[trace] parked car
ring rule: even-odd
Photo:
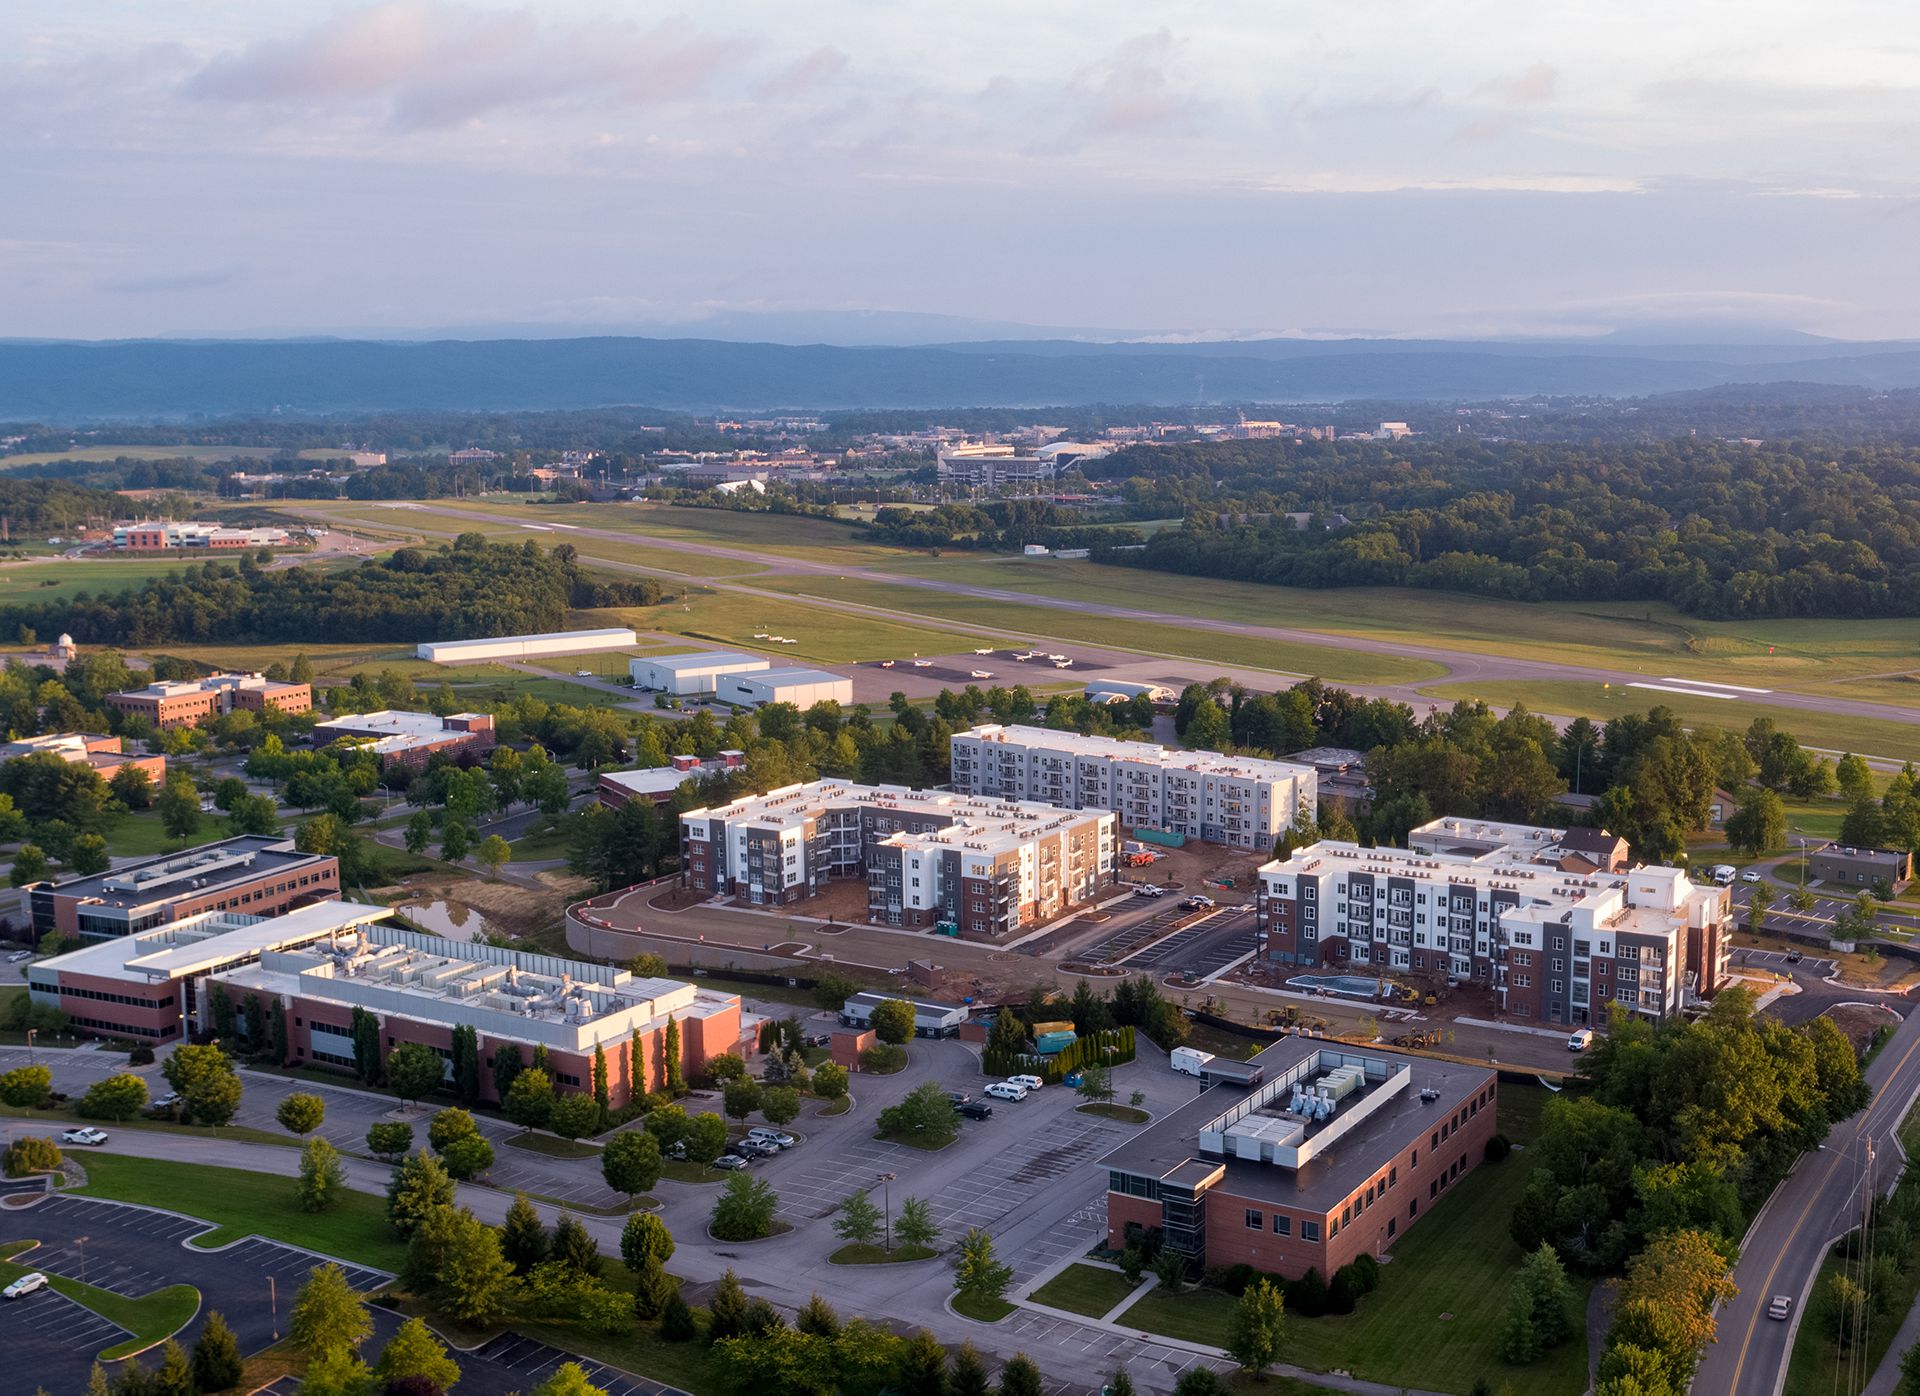
[[[1762,880],[1762,876],[1757,870],[1749,869],[1742,872],[1740,876],[1742,881],[1751,884],[1759,884]]]
[[[0,1292],[0,1296],[8,1300],[17,1300],[48,1285],[47,1275],[36,1271],[21,1276]]]
[[[34,952],[30,950],[20,950],[8,956],[8,963],[18,963],[30,959]]]
[[[753,1138],[745,1138],[731,1145],[732,1152],[749,1160],[774,1156],[780,1152],[780,1145]]]
[[[92,1127],[79,1127],[66,1130],[60,1136],[61,1142],[68,1145],[101,1146],[108,1142],[109,1136],[106,1132]]]
[[[1029,1090],[1041,1090],[1045,1083],[1041,1078],[1030,1074],[1011,1075],[1007,1079],[1008,1083],[1024,1087]]]
[[[948,1099],[956,1109],[962,1108],[972,1100],[970,1093],[956,1090],[947,1092]]]
[[[991,1083],[985,1089],[985,1093],[999,1099],[1011,1101],[1023,1101],[1028,1093],[1026,1087],[1007,1081]]]
[[[581,678],[591,678],[595,676],[592,670],[582,669],[576,671],[576,677]]]
[[[750,1160],[743,1156],[731,1153],[721,1155],[712,1161],[710,1166],[716,1169],[727,1171],[734,1171],[748,1167]]]
[[[1212,898],[1204,895],[1194,895],[1183,900],[1180,905],[1183,909],[1192,910],[1214,910],[1217,904]]]
[[[1164,889],[1154,884],[1140,884],[1135,889],[1135,895],[1147,898],[1158,898],[1164,895]]]
[[[1797,949],[1789,951],[1786,956],[1786,962],[1790,964],[1799,964],[1804,957],[1802,952]]]
[[[151,1102],[151,1107],[157,1109],[171,1109],[182,1104],[182,1098],[177,1091],[170,1091]]]
[[[1568,1050],[1575,1053],[1584,1052],[1592,1046],[1595,1039],[1595,1034],[1591,1029],[1581,1028],[1570,1034],[1567,1045]]]
[[[959,1113],[966,1118],[977,1120],[984,1120],[990,1118],[993,1112],[992,1107],[984,1102],[974,1101],[968,1101],[958,1107]]]
[[[1785,1320],[1789,1315],[1792,1304],[1791,1296],[1782,1294],[1772,1296],[1767,1311],[1769,1318],[1777,1320]]]
[[[777,1149],[792,1149],[799,1142],[796,1137],[777,1129],[762,1127],[757,1127],[749,1130],[746,1137],[748,1140],[772,1145]]]

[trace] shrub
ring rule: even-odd
[[[1351,1266],[1343,1266],[1335,1272],[1326,1292],[1326,1311],[1332,1314],[1343,1315],[1352,1313],[1356,1306],[1359,1295],[1351,1270]]]
[[[907,1055],[904,1048],[897,1045],[881,1043],[865,1049],[860,1055],[860,1066],[863,1071],[884,1074],[899,1070],[906,1064]]]
[[[24,1136],[15,1140],[0,1157],[0,1167],[8,1178],[20,1178],[39,1172],[48,1172],[60,1168],[62,1160],[60,1151],[52,1139],[44,1136]]]
[[[135,1066],[152,1064],[155,1060],[154,1049],[148,1044],[138,1044],[129,1052],[129,1064]]]
[[[1503,1134],[1497,1133],[1488,1139],[1484,1148],[1484,1162],[1497,1163],[1506,1159],[1512,1151],[1511,1141]]]
[[[676,1288],[663,1305],[660,1322],[660,1335],[664,1340],[672,1342],[686,1342],[697,1336],[697,1327],[692,1311]]]
[[[1240,1263],[1229,1266],[1209,1266],[1203,1274],[1202,1282],[1204,1286],[1238,1297],[1257,1279],[1262,1277],[1262,1273],[1249,1263]]]
[[[1326,1283],[1317,1268],[1310,1267],[1299,1279],[1288,1283],[1286,1299],[1288,1309],[1303,1317],[1319,1317],[1327,1312],[1328,1300]]]
[[[1352,1272],[1357,1294],[1364,1296],[1375,1291],[1379,1286],[1380,1268],[1377,1259],[1370,1253],[1363,1252],[1352,1261],[1347,1268]]]

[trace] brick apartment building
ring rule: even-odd
[[[220,674],[197,680],[161,681],[107,698],[108,707],[125,715],[145,717],[156,729],[195,726],[209,718],[237,710],[264,712],[269,706],[289,716],[310,711],[313,705],[310,684],[270,680],[259,674]]]
[[[833,880],[864,876],[868,884],[868,920],[915,929],[951,923],[963,934],[998,939],[1020,927],[1042,923],[1090,899],[1111,876],[1114,849],[1113,815],[891,787],[868,787],[824,779],[681,815],[681,884],[707,892],[732,894],[752,904],[788,904],[819,893]]]
[[[1718,990],[1729,978],[1731,898],[1727,888],[1694,885],[1683,870],[1658,866],[1603,873],[1582,856],[1568,872],[1559,830],[1442,819],[1414,831],[1406,851],[1324,840],[1260,868],[1255,917],[1269,959],[1286,965],[1346,967],[1377,975],[1403,971],[1492,989],[1505,1013],[1553,1024],[1605,1024],[1609,1010],[1623,1008],[1657,1021]]]
[[[309,903],[337,899],[340,893],[338,860],[331,855],[298,853],[291,837],[280,835],[244,835],[210,843],[183,853],[147,858],[106,873],[32,884],[26,890],[36,937],[52,931],[85,939],[118,938],[208,912],[232,911],[257,916],[277,916]]]
[[[119,770],[129,767],[143,771],[156,788],[165,781],[166,759],[164,755],[125,754],[123,740],[119,736],[81,733],[57,733],[16,739],[0,744],[0,762],[41,754],[52,754],[73,763],[86,766],[109,781]]]
[[[1205,841],[1270,851],[1276,839],[1303,813],[1311,817],[1316,809],[1318,775],[1311,766],[1201,751],[1172,750],[1158,745],[1029,726],[986,724],[953,735],[949,754],[953,788],[976,795],[1043,802],[1060,808],[1113,810],[1124,828],[1160,828]]]
[[[1253,1083],[1220,1080],[1124,1142],[1100,1161],[1108,1169],[1108,1245],[1124,1247],[1131,1228],[1158,1232],[1163,1247],[1188,1258],[1191,1269],[1242,1264],[1293,1280],[1313,1268],[1326,1278],[1362,1254],[1383,1255],[1483,1160],[1486,1143],[1497,1130],[1497,1077],[1490,1068],[1327,1045],[1323,1040],[1289,1037],[1253,1057]]]

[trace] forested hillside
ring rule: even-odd
[[[1184,526],[1159,532],[1140,550],[1103,550],[1101,560],[1168,571],[1310,587],[1413,585],[1521,600],[1664,600],[1701,617],[1920,615],[1920,451],[1889,445],[1827,450],[1683,439],[1659,444],[1593,448],[1444,441],[1394,445],[1257,441],[1134,447],[1087,469],[1118,482],[1138,513],[1185,514]],[[1286,514],[1314,514],[1301,529]]]

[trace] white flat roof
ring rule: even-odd
[[[808,667],[779,667],[741,675],[742,679],[756,683],[771,684],[812,683],[847,681],[844,676],[827,671]]]
[[[728,665],[756,666],[761,669],[769,668],[772,662],[764,656],[732,651],[717,650],[639,657],[634,663],[652,665],[671,672],[700,669]]]
[[[637,794],[649,795],[670,793],[686,780],[697,780],[705,773],[699,770],[682,771],[667,767],[601,773],[601,780]]]
[[[255,917],[229,912],[206,913],[126,937],[101,941],[35,964],[32,969],[141,981],[177,978],[271,950],[286,949],[385,918],[391,910],[383,906],[331,900],[300,908],[279,917]]]
[[[1024,749],[1064,751],[1074,755],[1140,763],[1165,769],[1234,777],[1275,780],[1314,775],[1313,768],[1288,761],[1227,755],[1210,751],[1170,749],[1151,742],[1135,741],[1018,724],[983,724],[954,734],[956,740],[964,737],[991,744],[1003,744]]]
[[[635,643],[638,637],[629,627],[604,628],[431,642],[426,642],[440,650],[456,650],[467,647],[478,647],[505,644],[550,641],[613,641],[626,644]]]

